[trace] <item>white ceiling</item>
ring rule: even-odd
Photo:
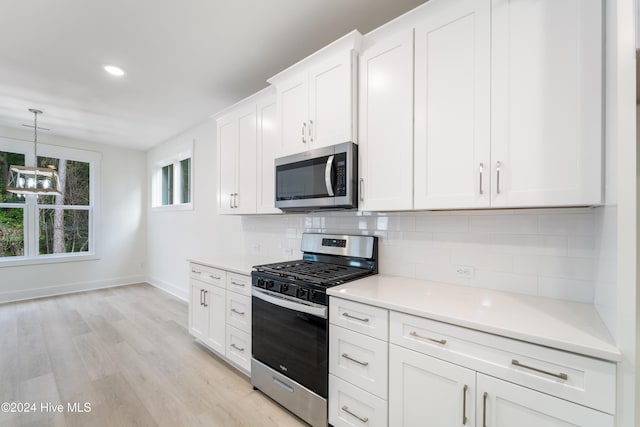
[[[32,107],[45,110],[38,122],[52,134],[139,149],[147,149],[170,138],[227,106],[266,86],[266,79],[354,29],[365,33],[420,4],[426,0],[55,0],[0,0],[0,126],[19,127],[32,122],[33,116],[26,110]],[[101,67],[107,64],[119,65],[127,75],[119,79],[106,74]]]

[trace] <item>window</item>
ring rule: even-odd
[[[155,162],[153,167],[154,173],[152,184],[152,207],[155,209],[166,209],[170,207],[174,209],[191,209],[192,197],[192,160],[191,156],[192,150],[189,146],[189,148],[183,148],[180,153]]]
[[[32,144],[0,137],[0,265],[10,264],[14,261],[19,263],[60,261],[65,258],[71,259],[95,255],[95,241],[93,227],[96,215],[96,199],[95,190],[99,173],[100,153],[39,144],[39,153],[44,155],[37,158],[37,167],[55,167],[58,173],[62,191],[62,195],[29,195],[23,196],[6,192],[5,187],[11,165],[33,165],[35,162]]]

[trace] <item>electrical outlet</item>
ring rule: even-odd
[[[457,277],[471,279],[474,277],[475,270],[474,267],[469,266],[457,265],[455,267],[455,273]]]

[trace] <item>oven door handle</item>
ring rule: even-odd
[[[334,195],[332,180],[331,178],[333,166],[334,155],[330,155],[332,156],[329,156],[325,167],[325,183],[327,191],[329,196],[333,197]]]
[[[318,305],[310,305],[297,302],[291,300],[280,296],[275,296],[255,288],[252,288],[252,296],[253,296],[262,300],[280,307],[286,308],[319,317],[325,319],[327,318],[327,307]]]

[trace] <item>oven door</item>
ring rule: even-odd
[[[277,293],[252,288],[252,352],[255,359],[288,377],[322,397],[327,398],[328,366],[328,330],[327,307],[303,301]]]

